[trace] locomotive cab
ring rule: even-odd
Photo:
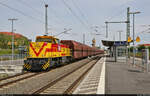
[[[60,40],[59,39],[52,36],[37,36],[36,38],[36,42],[44,42],[56,44],[61,43],[59,42]]]

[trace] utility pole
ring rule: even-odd
[[[134,15],[137,14],[142,13],[140,12],[129,12],[129,14],[133,14],[133,61],[133,65],[135,65],[135,45],[134,41],[135,43],[135,37],[134,39],[135,35],[134,29],[135,25],[134,27],[135,20],[135,16]]]
[[[134,17],[135,17],[133,13],[133,65],[135,65],[135,44],[134,43],[135,39],[134,36],[135,38],[134,26],[134,20],[135,22]]]
[[[119,32],[118,30],[119,34],[119,41],[121,41],[121,32],[124,32],[120,30]]]
[[[85,33],[83,33],[83,44],[85,44]]]
[[[125,28],[127,28],[126,32],[127,30],[126,37],[126,43],[128,40],[129,35],[130,37],[130,16],[129,11],[130,13],[130,7],[128,7],[127,10],[127,27]],[[130,47],[128,52],[128,47],[126,49],[126,60],[129,56],[130,59]],[[130,45],[130,43],[127,43],[127,46],[131,46]]]
[[[126,36],[127,34],[126,38],[126,41],[128,41],[128,37],[130,36],[130,12],[129,14],[130,10],[130,7],[128,7],[127,10],[127,28],[126,26],[127,30]],[[127,44],[130,45],[130,43]]]
[[[12,19],[7,19],[11,21],[12,25],[12,60],[14,60],[14,33],[13,30],[14,32],[13,25],[14,21],[17,20],[19,20],[14,18]]]
[[[48,19],[47,12],[48,4],[45,4],[45,35],[48,35]],[[52,36],[52,33],[51,34]]]
[[[106,38],[108,38],[108,25],[107,21],[105,22],[106,26]]]

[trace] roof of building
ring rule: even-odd
[[[16,37],[14,38],[26,37],[18,33],[6,32],[0,32],[0,34],[8,35],[12,36],[13,35]]]
[[[139,44],[139,46],[150,46],[150,44]]]
[[[126,41],[114,41],[102,40],[103,45],[109,47],[114,46],[118,43],[120,43],[122,45],[126,44]]]

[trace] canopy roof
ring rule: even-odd
[[[103,45],[107,47],[116,46],[122,45],[126,45],[126,41],[114,41],[102,40]]]

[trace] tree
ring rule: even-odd
[[[144,47],[146,46],[142,45],[138,47],[138,50],[141,51],[141,50],[146,48]]]

